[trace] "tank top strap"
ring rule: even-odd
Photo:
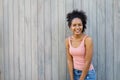
[[[83,39],[83,43],[85,40],[88,36],[89,35],[85,35]]]
[[[70,43],[71,39],[71,35],[70,37],[68,37],[69,46],[71,46],[71,41]]]
[[[68,37],[69,46],[71,46],[71,40],[72,36]],[[82,41],[84,44],[85,39],[89,36],[87,35],[85,35]]]
[[[68,38],[69,42],[69,46],[71,46],[71,39],[74,37],[71,36],[69,37]]]

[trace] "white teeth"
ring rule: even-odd
[[[80,32],[80,30],[76,30],[76,32]]]
[[[76,31],[78,33],[81,31]]]

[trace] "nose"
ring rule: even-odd
[[[76,28],[80,28],[79,24],[78,26],[77,24]]]

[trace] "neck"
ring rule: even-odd
[[[79,35],[73,35],[74,38],[78,39],[82,37],[83,33]]]

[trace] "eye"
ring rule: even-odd
[[[77,26],[75,25],[77,24],[73,24],[73,27]]]
[[[78,26],[82,26],[82,24],[78,24]]]

